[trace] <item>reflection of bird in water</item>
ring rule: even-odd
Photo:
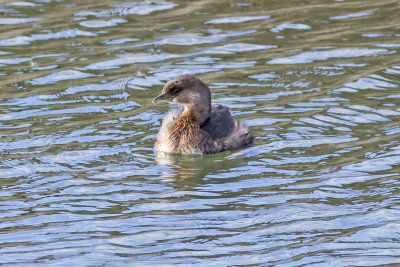
[[[198,155],[188,155],[169,153],[156,153],[156,162],[160,165],[164,165],[164,170],[159,177],[164,181],[173,182],[174,189],[182,190],[207,184],[207,175],[210,179],[216,175],[220,177],[226,177],[225,182],[231,178],[235,179],[235,175],[232,176],[232,171],[245,165],[249,162],[246,160],[244,155],[227,159],[225,158],[232,153],[226,152],[226,153],[207,155],[208,156]],[[246,173],[246,170],[240,170],[242,175]]]
[[[202,183],[203,178],[208,174],[217,171],[220,167],[220,161],[216,161],[215,157],[204,157],[200,155],[187,156],[187,155],[158,152],[157,151],[155,160],[158,164],[163,165],[169,165],[169,171],[163,172],[162,177],[166,179],[166,180],[177,181],[190,178],[191,183]]]
[[[229,108],[222,105],[211,105],[211,94],[208,86],[199,79],[190,75],[183,75],[168,82],[164,87],[161,94],[153,100],[154,104],[160,100],[168,100],[184,105],[184,108],[175,109],[170,111],[163,121],[156,143],[156,150],[162,152],[169,152],[185,154],[201,154],[214,153],[239,148],[250,144],[254,139],[248,128],[241,122],[234,120],[231,115]]]

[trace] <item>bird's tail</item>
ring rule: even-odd
[[[246,146],[247,145],[253,142],[254,138],[254,137],[251,132],[244,123],[235,120],[234,123],[235,123],[234,128],[231,134],[227,137],[219,140],[223,150],[230,150],[235,149]]]

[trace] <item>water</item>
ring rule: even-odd
[[[38,0],[17,2],[1,1],[0,8],[0,265],[102,266],[225,265],[330,266],[400,264],[400,211],[399,207],[400,117],[400,6],[398,1],[347,0],[343,1],[179,1],[63,1]],[[183,73],[193,73],[210,85],[214,102],[230,106],[235,117],[248,124],[256,137],[254,145],[245,149],[204,156],[157,156],[152,147],[160,124],[169,107],[150,103],[166,81]]]

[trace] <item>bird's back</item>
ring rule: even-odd
[[[212,106],[212,110],[209,118],[201,127],[201,129],[208,133],[212,139],[216,141],[221,148],[221,151],[239,148],[247,145],[251,143],[254,139],[252,134],[245,124],[239,121],[233,119],[229,107],[222,105],[216,104]]]
[[[234,120],[231,115],[230,110],[227,106],[217,104],[212,106],[211,112],[209,118],[201,125],[201,129],[208,133],[211,138],[215,140],[228,137],[234,129]]]

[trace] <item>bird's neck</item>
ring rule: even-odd
[[[190,105],[185,105],[185,108],[182,114],[182,116],[189,116],[193,118],[199,125],[203,124],[209,117],[211,112],[211,104],[205,104],[199,105],[194,104]]]

